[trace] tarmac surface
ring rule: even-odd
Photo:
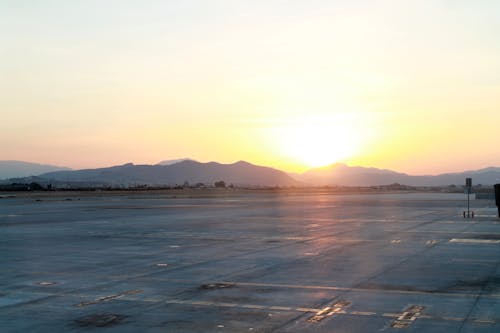
[[[421,193],[339,195],[328,193],[218,191],[213,190],[186,195],[170,193],[110,194],[71,194],[0,197],[0,332],[364,332],[500,332],[500,224],[493,201],[475,200],[471,202],[475,218],[462,218],[466,195]]]

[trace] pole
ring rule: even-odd
[[[470,178],[466,178],[465,188],[467,193],[467,218],[470,218],[470,194],[472,190],[472,179]],[[465,216],[465,211],[464,214]]]
[[[467,216],[469,219],[470,215],[470,191],[468,188],[467,193],[468,203],[467,212]]]

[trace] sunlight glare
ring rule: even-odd
[[[346,160],[357,153],[361,144],[361,134],[357,131],[353,118],[343,115],[337,115],[328,117],[310,118],[305,117],[291,121],[281,129],[280,139],[282,147],[282,151],[288,156],[294,160],[310,167],[318,167]]]

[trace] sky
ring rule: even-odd
[[[163,160],[187,157],[204,162],[232,163],[241,160],[294,172],[337,162],[389,169],[412,174],[432,174],[500,166],[500,0],[307,0],[208,0],[202,1],[62,0],[56,1],[0,0],[0,160],[19,160],[82,168],[102,167],[126,163],[153,164]]]

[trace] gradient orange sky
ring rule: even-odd
[[[0,6],[0,124],[0,160],[12,159],[82,168],[108,166],[130,162],[152,164],[162,160],[188,157],[201,161],[233,162],[242,160],[295,172],[335,162],[392,169],[413,174],[432,174],[500,165],[500,1],[491,0],[345,1],[237,1],[135,1],[125,0],[89,1],[1,1]]]

